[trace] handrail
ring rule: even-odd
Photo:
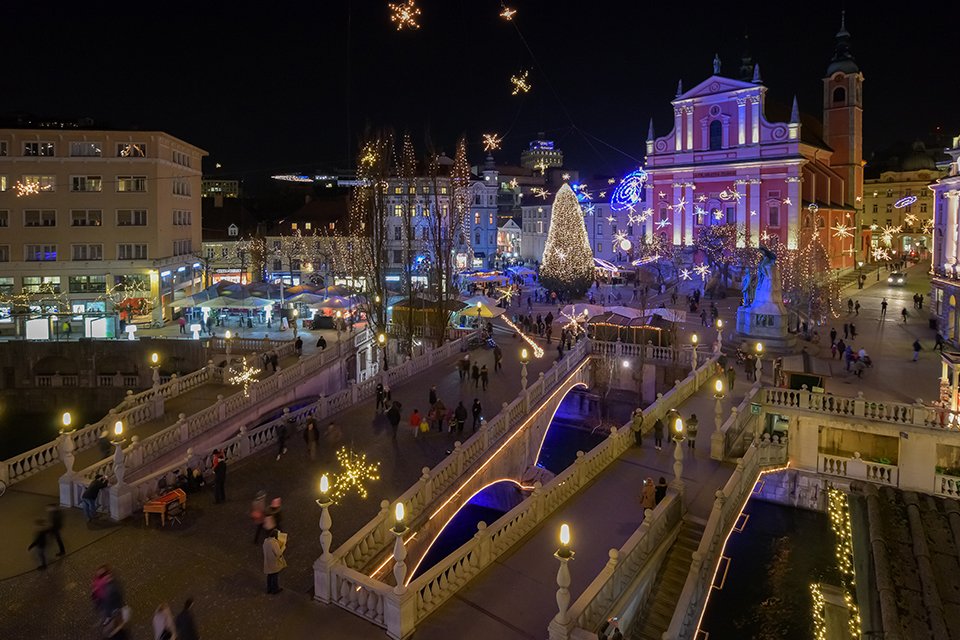
[[[856,419],[882,422],[904,426],[910,426],[950,431],[960,431],[960,423],[951,417],[952,413],[948,408],[925,404],[919,400],[912,404],[887,401],[868,401],[860,391],[856,397],[836,396],[808,391],[769,387],[764,387],[761,396],[763,404],[769,407],[801,410]]]
[[[751,388],[737,407],[731,408],[731,413],[718,430],[713,433],[711,439],[711,458],[718,461],[724,461],[736,454],[735,445],[741,438],[748,423],[758,419],[758,417],[752,414],[749,410],[751,404],[757,396],[761,388],[759,380]]]

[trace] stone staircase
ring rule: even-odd
[[[671,622],[677,602],[683,589],[690,567],[693,553],[699,545],[704,531],[704,525],[684,518],[677,539],[671,547],[657,576],[650,594],[647,599],[630,636],[631,640],[660,640]]]

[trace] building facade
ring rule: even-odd
[[[119,131],[68,129],[4,129],[0,131],[0,294],[8,296],[46,291],[61,297],[74,313],[113,313],[118,290],[127,287],[143,300],[137,311],[150,313],[156,321],[169,314],[167,305],[197,281],[194,255],[201,247],[201,161],[207,152],[166,133],[154,131]],[[1,313],[10,316],[9,304]],[[51,310],[36,308],[39,313]]]
[[[960,342],[960,317],[958,313],[958,302],[960,295],[960,227],[957,220],[960,215],[960,135],[953,139],[952,148],[946,150],[951,160],[946,174],[929,187],[933,194],[932,203],[934,210],[932,273],[932,309],[938,317],[940,334],[956,348]]]
[[[774,235],[788,248],[796,248],[814,233],[818,233],[834,268],[850,268],[865,255],[865,239],[856,231],[862,227],[858,215],[863,186],[862,136],[862,75],[849,49],[849,32],[842,26],[823,84],[822,124],[800,113],[795,99],[790,112],[767,103],[767,91],[756,65],[751,79],[733,79],[722,75],[719,60],[714,60],[714,74],[686,92],[680,86],[673,101],[674,127],[666,136],[656,136],[651,119],[646,146],[646,201],[653,225],[647,227],[647,234],[659,233],[676,245],[692,245],[703,227],[714,224],[736,224],[739,246],[758,246]]]

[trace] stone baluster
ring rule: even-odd
[[[426,466],[422,468],[422,472],[420,480],[421,486],[421,492],[424,504],[430,504],[433,498],[433,487],[430,472],[430,468]]]

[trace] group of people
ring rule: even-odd
[[[449,410],[439,397],[436,386],[431,386],[428,395],[428,402],[429,410],[425,415],[421,414],[418,408],[414,408],[408,419],[408,423],[415,437],[429,433],[433,427],[440,433],[444,432],[445,425],[450,433],[462,434],[468,418],[468,411],[461,399],[455,408]],[[470,411],[473,417],[472,429],[474,433],[482,423],[482,404],[478,398],[474,398]],[[399,405],[397,418],[399,423]]]
[[[131,637],[129,626],[133,611],[126,603],[121,585],[108,565],[102,565],[95,571],[90,590],[90,596],[100,620],[101,634],[106,638],[122,639]],[[151,622],[152,633],[154,640],[199,640],[200,634],[193,612],[194,599],[187,597],[181,611],[174,615],[168,603],[164,602],[159,605],[154,612]]]

